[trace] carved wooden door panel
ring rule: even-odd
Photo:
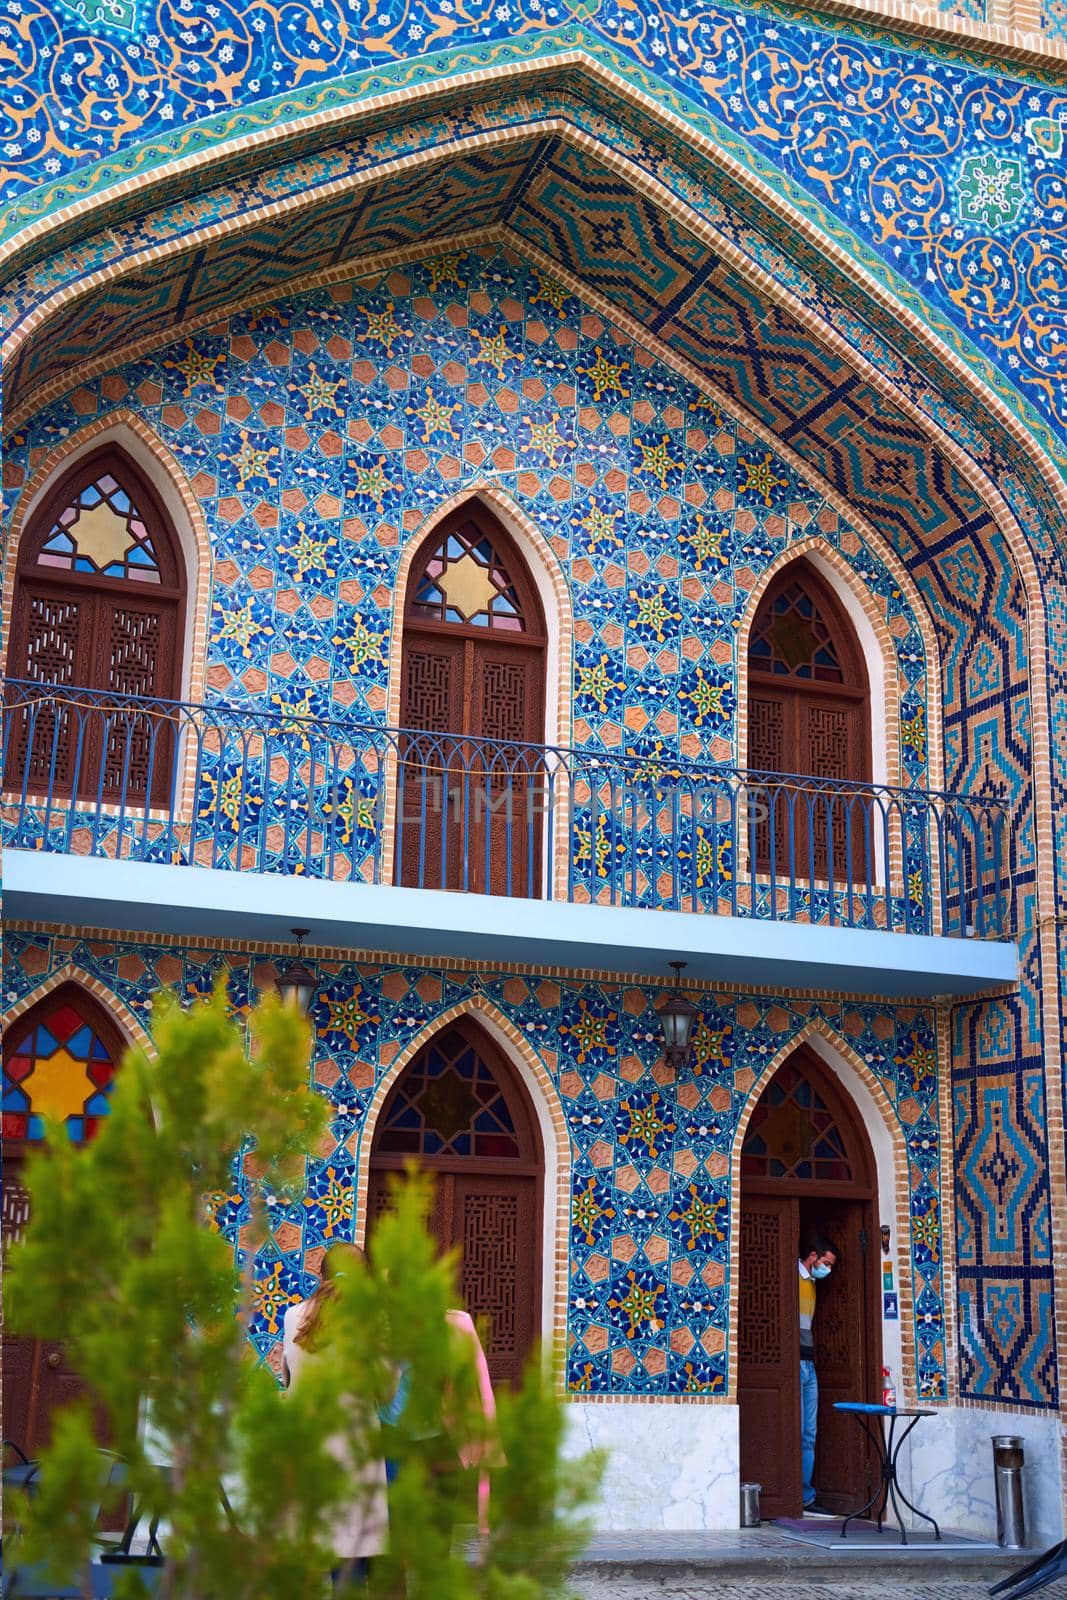
[[[738,1387],[740,1422],[741,1479],[762,1484],[761,1509],[763,1517],[799,1514],[801,1497],[799,1426],[799,1325],[797,1251],[798,1206],[794,1198],[744,1195],[740,1215],[738,1356]]]
[[[540,1289],[533,1276],[537,1257],[536,1180],[531,1177],[513,1177],[435,1171],[434,1203],[427,1222],[442,1252],[457,1247],[461,1256],[459,1285],[463,1308],[469,1312],[481,1330],[492,1382],[517,1383],[535,1338]],[[372,1236],[375,1221],[389,1209],[388,1172],[372,1169],[368,1195],[368,1236]]]
[[[3,1340],[3,1437],[13,1442],[29,1459],[35,1459],[50,1439],[52,1414],[56,1409],[84,1397],[87,1388],[80,1376],[69,1367],[63,1346],[55,1341],[9,1335],[5,1332]],[[3,1163],[2,1214],[4,1253],[19,1240],[30,1218],[30,1198],[22,1180],[20,1160],[8,1156]],[[97,1435],[102,1444],[107,1439],[103,1417],[97,1416]]]
[[[854,702],[827,697],[798,699],[798,749],[802,764],[797,770],[829,780],[863,782],[866,770],[862,745],[864,728],[861,710]],[[815,875],[820,878],[833,877],[835,883],[863,882],[868,872],[864,805],[848,803],[848,794],[828,791],[813,796],[810,818],[805,805],[805,828],[811,827]],[[870,873],[873,880],[873,847]],[[805,871],[810,858],[805,854]]]
[[[453,1209],[453,1239],[462,1252],[461,1283],[465,1307],[484,1331],[486,1355],[494,1382],[517,1383],[534,1340],[540,1287],[532,1278],[533,1260],[530,1244],[536,1237],[536,1184],[532,1177],[456,1176]]]
[[[464,733],[465,640],[445,637],[406,640],[403,667],[401,727],[419,731],[402,735],[398,781],[398,882],[405,885],[442,889],[462,888],[462,845],[464,806],[464,752],[462,742],[451,735]]]
[[[874,1486],[869,1447],[854,1417],[841,1415],[832,1409],[837,1401],[876,1401],[881,1395],[871,1392],[870,1315],[872,1296],[870,1203],[861,1201],[845,1201],[819,1204],[820,1229],[842,1249],[842,1258],[836,1270],[818,1285],[814,1331],[819,1392],[816,1477],[819,1499],[830,1508],[845,1513],[866,1502]]]
[[[49,587],[33,588],[27,583],[19,593],[20,609],[13,622],[14,629],[24,630],[24,644],[12,657],[12,677],[62,688],[89,682],[92,635],[92,598],[84,595],[65,595]],[[4,787],[10,790],[25,783],[27,794],[47,793],[51,781],[53,794],[69,793],[73,779],[77,740],[72,735],[70,714],[46,703],[38,703],[32,715],[30,709],[10,712],[9,755]],[[16,704],[22,696],[13,688],[7,698]]]
[[[538,804],[544,762],[538,753],[527,748],[540,738],[542,690],[540,652],[486,641],[473,644],[472,731],[479,739],[496,741],[492,746],[479,746],[474,763],[478,798],[471,833],[471,888],[494,894],[533,896],[539,894],[542,814]]]

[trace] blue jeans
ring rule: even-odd
[[[814,1363],[810,1360],[800,1359],[801,1460],[802,1480],[802,1500],[804,1507],[810,1504],[817,1498],[813,1483],[818,1411],[818,1382]]]

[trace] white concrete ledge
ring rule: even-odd
[[[457,957],[527,966],[592,968],[627,974],[666,974],[671,959],[688,961],[687,977],[761,987],[808,988],[895,997],[972,994],[1018,981],[1018,952],[1014,943],[865,931],[666,910],[618,908],[310,879],[299,877],[10,850],[4,853],[5,914],[12,919],[122,931],[286,944],[293,926],[308,926],[313,944],[430,957]]]

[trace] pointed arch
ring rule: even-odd
[[[550,1071],[515,1025],[484,994],[474,994],[442,1012],[410,1039],[380,1078],[360,1129],[350,1137],[347,1148],[356,1165],[356,1242],[365,1243],[371,1156],[380,1115],[398,1079],[421,1050],[451,1024],[468,1016],[478,1023],[505,1058],[522,1085],[535,1118],[543,1155],[542,1266],[540,1333],[546,1348],[562,1350],[566,1330],[568,1235],[571,1174],[571,1150],[565,1115],[559,1093]]]
[[[23,1149],[44,1139],[44,1116],[54,1117],[64,1123],[71,1141],[80,1144],[93,1137],[101,1119],[107,1115],[110,1088],[130,1042],[112,1009],[75,976],[56,975],[55,980],[34,995],[17,1016],[7,1022],[4,1035],[3,1132],[7,1157],[17,1157]]]
[[[871,773],[874,784],[902,785],[901,703],[908,686],[902,674],[884,607],[868,584],[860,580],[844,554],[820,533],[795,539],[769,564],[749,593],[737,638],[739,756],[748,748],[749,648],[753,626],[767,592],[795,562],[806,562],[830,590],[850,622],[863,654],[871,697]],[[936,632],[922,597],[909,573],[876,535],[867,533],[868,542],[873,544],[907,603],[924,647],[928,785],[937,790],[943,783],[942,694],[940,651]]]
[[[185,567],[186,604],[181,644],[180,698],[197,702],[204,698],[209,598],[212,569],[210,533],[197,492],[174,455],[151,426],[132,409],[122,406],[90,421],[49,452],[24,485],[14,509],[5,554],[3,613],[3,637],[10,638],[16,573],[22,540],[40,508],[66,473],[92,452],[109,448],[123,453],[148,483],[162,505]]]
[[[904,1374],[909,1401],[916,1401],[917,1352],[913,1314],[916,1296],[922,1286],[912,1264],[909,1160],[903,1122],[883,1083],[848,1041],[821,1016],[810,1019],[784,1043],[753,1080],[737,1124],[731,1156],[731,1190],[738,1208],[741,1204],[741,1154],[753,1112],[768,1084],[786,1060],[806,1044],[837,1079],[841,1091],[854,1106],[873,1151],[877,1180],[876,1202],[881,1222],[892,1220],[891,1254],[899,1287],[899,1322],[883,1327],[884,1355]],[[738,1255],[739,1229],[734,1227],[731,1247],[729,1371],[736,1375],[738,1355],[739,1270]],[[899,1347],[894,1344],[894,1334],[899,1337]]]
[[[549,817],[544,802],[557,759],[552,753],[564,721],[569,735],[572,629],[569,591],[557,558],[533,523],[495,486],[484,483],[450,498],[421,523],[403,552],[395,585],[387,717],[389,727],[408,725],[430,730],[415,759],[405,755],[388,776],[383,874],[387,880],[533,897],[558,892],[567,867],[558,843],[567,837],[566,817]],[[438,592],[426,576],[427,560],[437,566],[436,540],[458,551],[471,534],[479,550],[496,552],[481,581],[497,582],[500,570],[513,569],[512,602],[499,593],[487,604],[519,607],[509,616],[471,615],[477,625],[463,622],[454,608],[418,604],[418,593]],[[478,747],[478,738],[504,741],[503,746]],[[457,574],[473,564],[469,556],[456,565]],[[471,747],[456,742],[470,734]],[[558,845],[548,860],[550,839]]]
[[[393,590],[393,622],[386,724],[398,727],[402,692],[401,674],[402,630],[414,562],[434,531],[469,502],[480,503],[496,518],[517,547],[537,592],[543,616],[546,639],[545,727],[544,742],[548,745],[568,745],[571,737],[571,664],[573,648],[573,608],[570,589],[563,567],[543,532],[505,489],[483,478],[448,497],[422,520],[407,540],[399,562]]]
[[[69,961],[51,973],[3,1013],[5,1034],[29,1011],[65,984],[71,983],[98,1001],[112,1018],[124,1037],[124,1048],[138,1048],[153,1056],[155,1049],[153,1040],[140,1018],[121,1000],[117,994],[98,978]]]

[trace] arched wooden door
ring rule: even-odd
[[[122,451],[109,447],[90,453],[64,474],[37,508],[20,543],[7,667],[7,678],[58,691],[58,705],[49,696],[9,685],[8,705],[28,700],[28,709],[12,711],[4,785],[10,790],[26,784],[27,791],[130,804],[166,801],[171,783],[175,744],[173,722],[150,709],[130,707],[126,698],[170,700],[179,696],[186,579],[180,548],[161,501],[148,481]],[[77,690],[90,690],[89,702],[104,708],[79,717],[62,706],[62,699],[78,700]],[[126,706],[121,715],[108,717],[107,707]]]
[[[544,767],[545,622],[536,589],[513,541],[484,509],[470,504],[433,531],[414,560],[404,615],[401,724],[404,729],[398,778],[397,881],[405,885],[532,897],[541,891]]]
[[[516,1383],[538,1335],[541,1294],[541,1231],[543,1156],[532,1107],[517,1076],[483,1030],[466,1018],[443,1029],[420,1051],[397,1081],[379,1116],[372,1148],[368,1205],[368,1234],[387,1203],[390,1177],[412,1161],[433,1175],[435,1186],[431,1225],[443,1250],[458,1246],[461,1253],[460,1286],[465,1308],[485,1330],[487,1357],[493,1381]]]
[[[44,1137],[43,1114],[63,1120],[71,1141],[81,1144],[92,1137],[107,1109],[111,1083],[125,1047],[118,1029],[103,1007],[75,983],[57,988],[7,1029],[3,1047],[3,1125],[2,1222],[5,1253],[20,1238],[30,1218],[30,1198],[22,1177],[24,1157]],[[3,1434],[32,1459],[49,1440],[51,1412],[84,1394],[84,1385],[67,1364],[62,1345],[46,1340],[3,1336]]]
[[[756,796],[767,808],[755,825],[756,869],[784,878],[862,882],[874,865],[874,837],[868,837],[866,802],[851,797],[848,785],[871,782],[870,690],[863,653],[854,629],[836,596],[810,563],[801,559],[784,568],[767,590],[754,619],[748,650],[748,768],[755,773],[802,775],[818,782],[765,785]]]
[[[800,1448],[798,1258],[801,1238],[809,1229],[823,1233],[841,1250],[838,1267],[818,1288],[815,1335],[820,1393],[815,1481],[820,1501],[843,1513],[864,1503],[870,1493],[870,1463],[856,1422],[833,1411],[836,1400],[877,1400],[881,1359],[876,1210],[877,1188],[873,1151],[858,1112],[835,1077],[808,1046],[802,1045],[784,1062],[759,1099],[748,1125],[741,1155],[742,1190],[737,1272],[739,1285],[738,1370],[742,1477],[763,1485],[761,1504],[764,1516],[799,1515],[801,1506]]]

